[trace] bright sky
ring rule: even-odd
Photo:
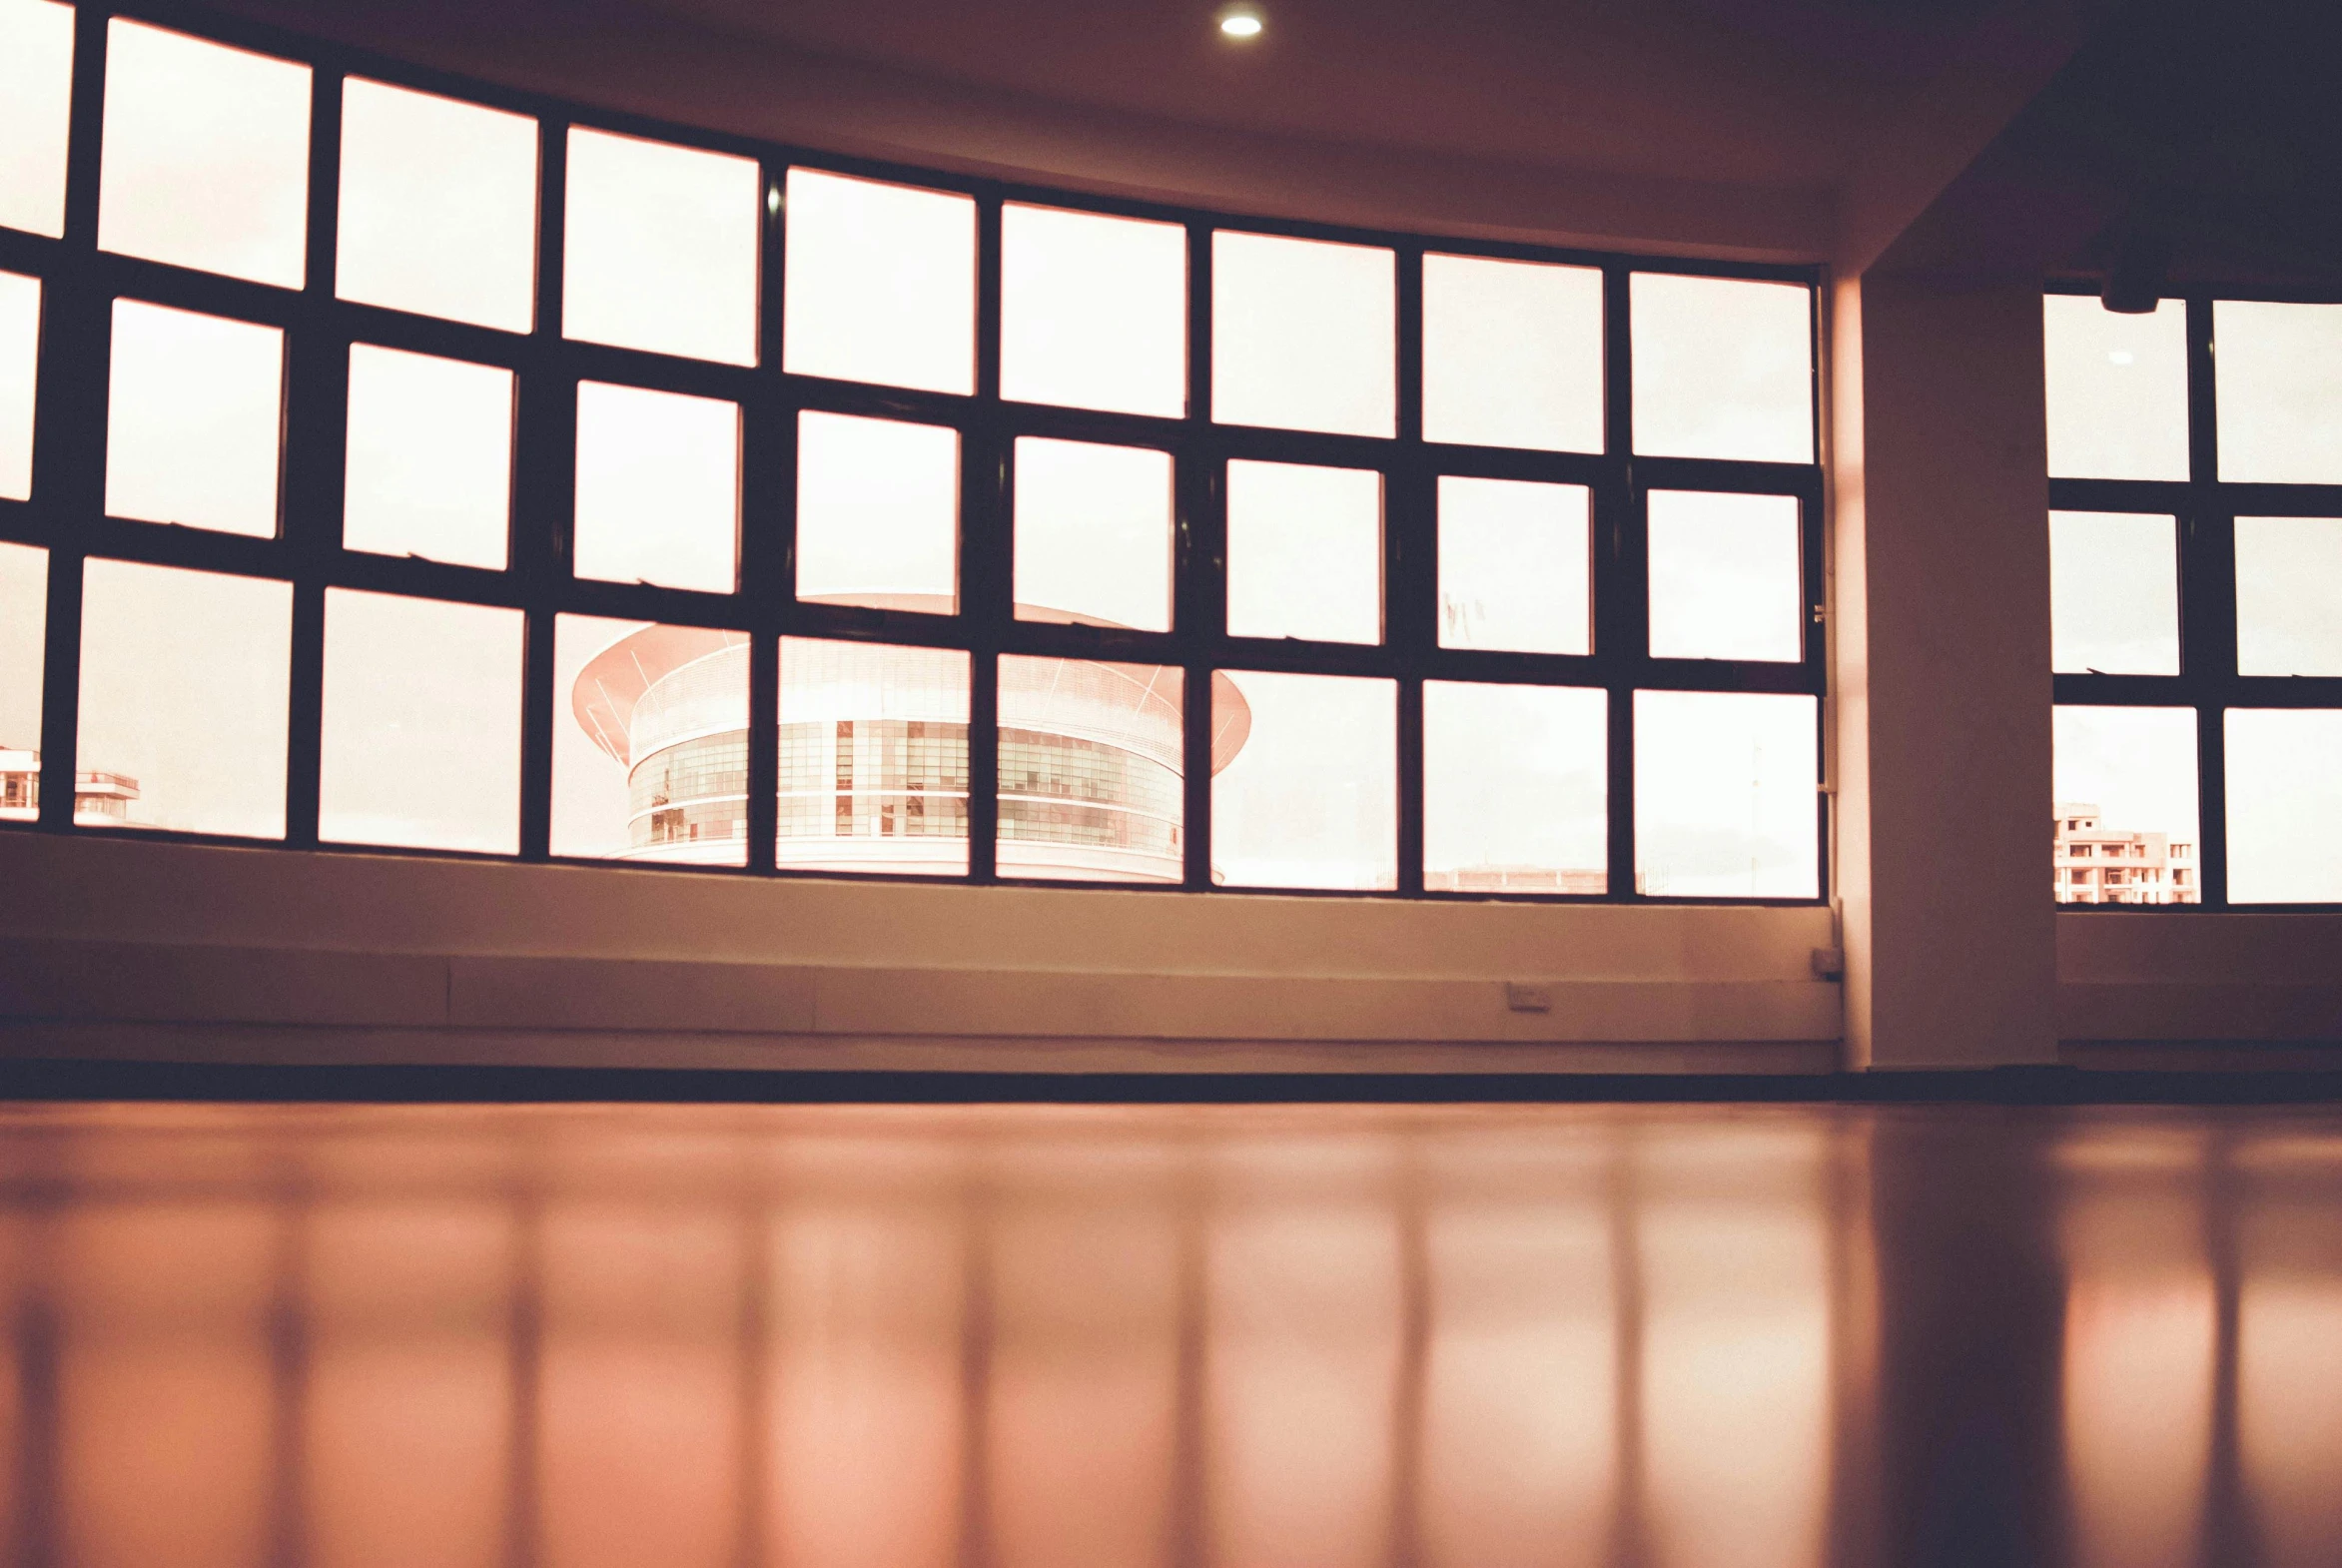
[[[2054,710],[2053,794],[2056,804],[2096,804],[2104,827],[2113,831],[2152,832],[2191,842],[2198,841],[2196,716],[2193,709],[2061,706]]]
[[[2167,515],[2073,512],[2050,513],[2052,584],[2052,667],[2055,671],[2173,675],[2180,669],[2178,574],[2175,518]]]
[[[1581,486],[1447,475],[1440,478],[1437,493],[1441,647],[1581,654],[1591,650],[1591,491]]]
[[[53,0],[0,0],[0,226],[55,237],[63,233],[74,16],[71,6]]]
[[[1630,286],[1635,449],[1650,454],[1802,462],[1813,460],[1811,289],[1798,285],[1636,272]]]

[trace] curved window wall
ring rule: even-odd
[[[1180,212],[805,154],[490,90],[280,34],[207,20],[180,27],[51,0],[0,0],[0,817],[15,830],[266,839],[301,847],[597,859],[744,871],[1474,896],[1814,900],[1824,891],[1813,280],[1805,272],[1577,254]]]

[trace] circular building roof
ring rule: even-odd
[[[1175,668],[1122,661],[1019,655],[1004,661],[1002,672],[1003,719],[1012,726],[1086,735],[1153,756],[1175,770],[1180,766],[1183,672]],[[749,639],[743,632],[652,623],[622,636],[587,662],[572,685],[572,717],[599,748],[623,765],[633,760],[637,709],[655,685],[696,663],[719,656],[745,664]],[[966,723],[966,694],[938,690],[930,667],[944,650],[896,644],[825,641],[830,658],[798,661],[806,675],[796,680],[784,659],[784,707],[820,709],[820,717],[911,717]],[[1212,773],[1223,771],[1249,738],[1250,707],[1228,675],[1214,671],[1212,690]]]

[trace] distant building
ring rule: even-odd
[[[75,775],[74,814],[77,820],[99,819],[104,825],[143,826],[129,819],[129,804],[140,797],[139,780],[111,772],[91,771]],[[35,821],[39,814],[41,769],[40,754],[32,750],[0,748],[0,820]]]
[[[2170,839],[2167,835],[2113,830],[2101,826],[2099,809],[2095,804],[2059,803],[2055,808],[2053,864],[2054,893],[2058,902],[2139,905],[2194,904],[2200,902],[2200,868],[2191,842]]]
[[[778,863],[794,870],[959,874],[967,869],[968,793],[967,655],[949,650],[854,642],[792,642],[780,672]],[[1004,876],[1177,883],[1184,876],[1182,675],[1179,670],[1094,659],[1049,657],[1007,660],[1000,678],[998,864]],[[739,719],[750,644],[740,633],[656,624],[622,636],[583,667],[570,692],[572,718],[593,742],[628,771],[627,859],[737,863],[746,834],[747,734]],[[1213,772],[1223,769],[1249,737],[1250,710],[1226,675],[1213,676]]]
[[[1520,893],[1606,896],[1610,879],[1605,869],[1560,869],[1489,865],[1477,865],[1444,871],[1425,870],[1424,883],[1426,891],[1493,894]]]

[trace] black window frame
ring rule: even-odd
[[[2186,708],[2195,712],[2198,812],[2196,876],[2199,900],[2193,904],[2088,904],[2057,900],[2058,910],[2140,914],[2240,910],[2274,913],[2331,911],[2342,905],[2336,901],[2232,904],[2228,896],[2225,717],[2230,709],[2342,709],[2342,677],[2246,676],[2238,673],[2234,526],[2237,516],[2342,517],[2342,484],[2227,482],[2219,477],[2213,308],[2222,301],[2342,305],[2330,291],[2255,290],[2206,286],[2164,293],[2161,300],[2182,303],[2185,315],[2188,477],[2169,481],[2048,476],[2049,510],[2167,515],[2176,518],[2180,666],[2178,675],[2052,674],[2054,705]],[[2066,280],[2045,285],[2045,296],[2097,296],[2095,282]]]
[[[997,876],[998,655],[1100,657],[1180,667],[1185,672],[1184,887],[1190,891],[1543,902],[1822,905],[1831,894],[1819,268],[1590,252],[1379,231],[1129,201],[792,148],[518,92],[277,29],[143,0],[79,0],[65,230],[60,240],[0,228],[0,269],[39,277],[43,287],[32,500],[0,502],[0,537],[49,551],[41,755],[75,759],[83,560],[95,555],[291,581],[294,597],[286,833],[281,841],[141,828],[139,839],[763,876],[1038,886],[1139,886]],[[517,856],[319,841],[324,605],[331,587],[520,608],[526,624]],[[118,15],[312,68],[306,285],[297,292],[97,250],[96,237],[107,29]],[[747,865],[682,867],[551,855],[554,617],[567,612],[746,632],[750,638]],[[783,870],[777,865],[778,645],[784,635],[940,646],[971,653],[969,873],[945,877]],[[342,90],[351,75],[535,117],[539,137],[535,325],[525,336],[335,298]],[[758,160],[765,194],[757,364],[743,368],[561,338],[566,140],[572,125]],[[1209,674],[1226,669],[1392,678],[1398,693],[1398,884],[1394,892],[1220,887],[1210,878]],[[976,393],[968,396],[789,375],[780,370],[786,173],[794,166],[973,197],[978,211]],[[111,302],[119,296],[282,328],[288,344],[279,536],[254,538],[107,517],[103,503]],[[1430,679],[1602,688],[1608,701],[1608,892],[1425,892],[1422,681]],[[1187,245],[1187,414],[1175,419],[1005,401],[999,395],[1002,208],[1007,202],[1181,224]],[[1646,896],[1636,889],[1633,708],[1638,689],[1791,693],[1815,699],[1816,897]],[[1396,434],[1384,439],[1211,422],[1211,235],[1216,229],[1384,247],[1396,254]],[[517,375],[509,551],[501,572],[342,548],[349,349],[355,342],[501,367]],[[1603,274],[1605,450],[1579,454],[1424,442],[1421,438],[1422,257],[1427,253],[1596,267]],[[723,398],[742,408],[739,582],[731,595],[577,579],[568,570],[576,385],[587,380]],[[1634,455],[1628,287],[1638,271],[1790,283],[1809,291],[1812,461],[1787,463]],[[797,414],[804,408],[949,425],[961,432],[960,613],[948,617],[798,602],[792,595]],[[1011,598],[1014,441],[1030,435],[1156,447],[1174,458],[1173,630],[1162,634],[1015,620]],[[1224,477],[1231,456],[1373,468],[1384,474],[1384,640],[1375,646],[1269,641],[1224,635]],[[1440,474],[1582,483],[1593,497],[1593,653],[1580,656],[1440,648],[1435,501]],[[1647,654],[1646,496],[1654,487],[1787,494],[1800,501],[1805,620],[1798,662],[1654,659]],[[74,825],[72,789],[45,790],[38,821],[0,831],[108,832]]]

